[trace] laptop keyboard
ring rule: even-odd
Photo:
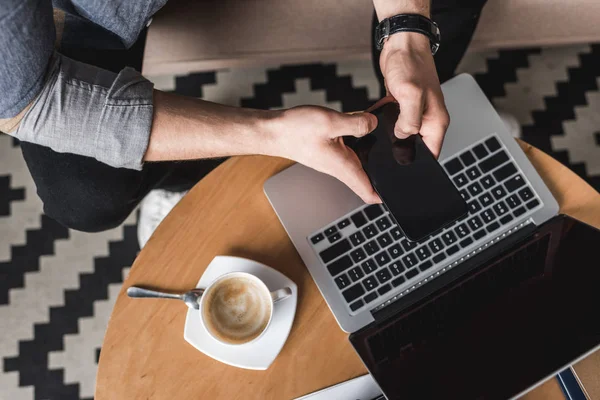
[[[464,255],[497,235],[501,228],[517,219],[522,220],[541,206],[541,202],[506,150],[494,135],[444,162],[443,166],[469,207],[469,214],[434,235],[417,242],[409,241],[396,224],[392,222],[385,207],[380,205],[368,205],[352,212],[309,237],[309,242],[325,265],[352,314],[356,313],[367,307],[372,308],[388,297],[390,292],[397,293],[428,277],[437,267],[448,263],[450,257]]]

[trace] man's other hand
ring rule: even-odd
[[[314,106],[301,106],[282,111],[280,116],[275,120],[275,130],[271,137],[269,154],[287,158],[298,162],[321,172],[331,175],[345,184],[352,190],[366,203],[381,203],[380,198],[374,190],[355,152],[343,143],[343,136],[361,137],[369,133],[377,127],[377,118],[369,113],[344,114],[330,109]]]

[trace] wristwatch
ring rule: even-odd
[[[435,55],[440,45],[441,36],[438,25],[430,19],[418,14],[401,14],[382,20],[375,29],[375,43],[377,50],[382,50],[385,41],[389,36],[398,32],[415,32],[420,33],[428,37],[430,41],[432,54]]]

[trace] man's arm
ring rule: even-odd
[[[344,144],[342,136],[365,136],[377,126],[377,118],[368,113],[345,114],[321,107],[311,106],[296,107],[288,110],[259,110],[231,107],[193,98],[154,91],[154,114],[147,151],[144,157],[144,161],[180,160],[254,154],[283,157],[299,162],[316,170],[335,177],[344,183],[367,203],[380,202],[355,153]]]
[[[449,123],[449,116],[446,109],[428,38],[420,33],[408,32],[400,32],[390,36],[384,44],[379,60],[388,93],[398,101],[401,112],[395,127],[396,136],[402,138],[412,134],[420,133],[423,137],[425,142],[433,153],[438,156],[442,146],[444,136]],[[430,0],[373,0],[379,21],[398,14],[419,14],[430,18]]]

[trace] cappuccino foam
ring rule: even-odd
[[[208,330],[221,341],[233,344],[240,344],[248,342],[259,336],[269,323],[272,307],[270,295],[260,283],[247,277],[233,276],[219,282],[208,291],[208,297],[204,299],[203,311],[205,324]]]

